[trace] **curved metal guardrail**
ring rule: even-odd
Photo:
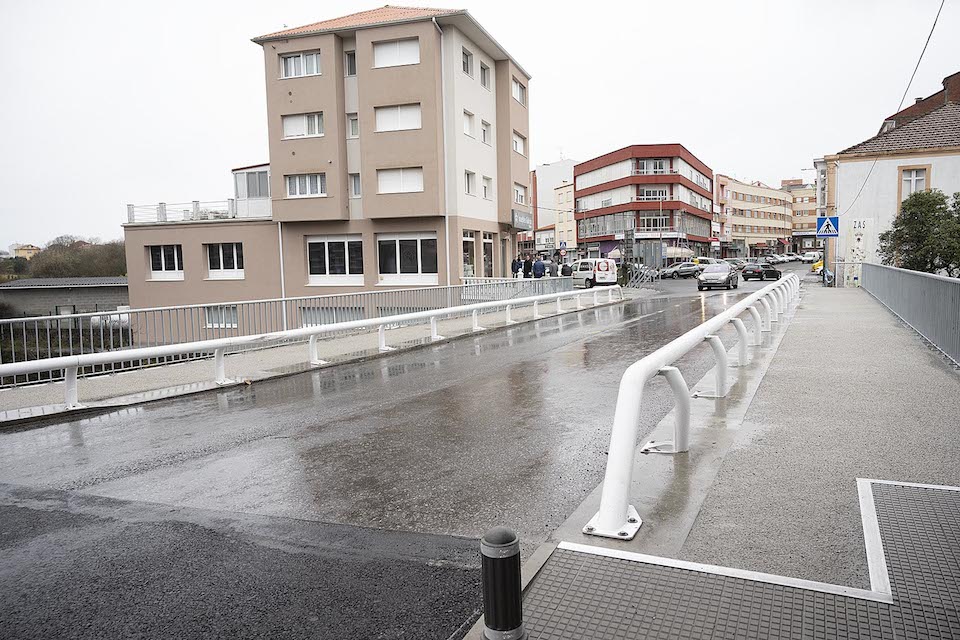
[[[433,342],[444,338],[438,334],[438,320],[446,316],[472,315],[472,331],[477,332],[485,329],[479,325],[479,313],[486,310],[504,308],[506,324],[513,324],[511,313],[514,308],[533,305],[534,319],[545,317],[540,314],[541,303],[556,302],[556,313],[562,313],[561,300],[568,298],[576,298],[577,310],[585,309],[582,303],[583,296],[592,296],[592,306],[614,302],[614,293],[620,302],[624,299],[621,288],[617,285],[577,291],[568,291],[514,299],[491,301],[440,309],[314,326],[254,335],[238,336],[190,342],[98,352],[25,361],[0,365],[0,377],[64,370],[64,388],[65,402],[68,409],[80,408],[77,385],[78,372],[81,368],[144,359],[189,354],[214,354],[214,381],[220,384],[226,383],[224,356],[227,349],[243,346],[262,345],[292,339],[309,339],[309,362],[314,365],[326,364],[318,356],[317,340],[319,336],[340,331],[377,327],[379,351],[384,352],[394,349],[387,345],[387,327],[429,320]],[[601,293],[606,294],[606,301],[600,302]]]
[[[738,364],[743,367],[748,361],[748,335],[745,325],[739,316],[748,311],[754,321],[755,346],[761,344],[762,332],[771,330],[771,323],[777,322],[790,303],[799,300],[800,280],[795,274],[791,274],[770,284],[628,367],[621,379],[613,424],[599,511],[582,529],[585,534],[625,540],[633,539],[643,522],[635,507],[629,501],[643,393],[646,383],[658,374],[666,377],[677,400],[677,421],[674,441],[670,443],[647,443],[645,450],[666,453],[679,453],[687,450],[687,437],[689,432],[690,398],[689,390],[679,370],[670,365],[704,341],[711,345],[717,360],[717,397],[725,396],[727,359],[725,349],[716,333],[729,323],[733,323],[739,336]]]

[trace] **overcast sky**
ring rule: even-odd
[[[781,178],[813,177],[811,160],[874,136],[884,118],[896,109],[938,7],[939,0],[700,1],[555,3],[469,0],[438,5],[466,9],[534,76],[530,84],[531,161],[538,164],[563,157],[585,160],[629,144],[681,142],[716,172],[778,185]],[[0,0],[0,141],[0,248],[15,242],[42,244],[63,233],[111,239],[121,237],[126,204],[223,200],[232,195],[229,168],[268,161],[262,52],[251,37],[381,5],[334,0],[135,1]],[[960,0],[948,0],[906,103],[940,90],[942,78],[960,69]]]

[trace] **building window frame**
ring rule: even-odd
[[[307,286],[361,286],[365,284],[364,277],[363,238],[361,234],[304,236],[305,243]]]
[[[399,131],[418,130],[422,128],[422,110],[421,103],[408,103],[404,104],[379,106],[374,108],[375,122],[375,132],[379,133]],[[395,119],[395,126],[388,120]],[[356,132],[359,137],[359,124]]]
[[[285,53],[280,55],[280,79],[286,79],[316,76],[322,75],[321,62],[321,54],[320,50],[308,50],[292,53]],[[307,67],[312,67],[314,72],[307,72]]]
[[[153,281],[182,281],[184,277],[182,244],[171,244],[167,245],[146,245],[149,270],[147,279]]]
[[[424,191],[423,176],[423,167],[396,167],[392,168],[383,168],[377,170],[377,176],[378,194],[394,194],[419,193]],[[382,180],[383,172],[399,171],[400,185],[399,190],[393,191],[384,191],[382,188]],[[405,184],[407,181],[412,186],[419,184],[419,188],[406,188]]]
[[[931,164],[925,164],[921,165],[906,165],[898,166],[898,203],[902,204],[905,199],[917,191],[927,191],[931,190]],[[922,180],[923,184],[922,188],[917,187],[917,180]],[[904,185],[909,181],[909,193]],[[918,172],[922,172],[922,176],[917,176]]]
[[[474,197],[477,195],[476,182],[476,173],[469,170],[464,170],[464,177],[465,180],[464,185],[465,193]]]
[[[353,77],[357,75],[357,65],[356,50],[349,50],[344,52],[344,69],[345,77]]]
[[[474,56],[472,52],[465,47],[462,47],[461,68],[464,74],[468,75],[469,77],[473,78],[474,74],[473,70],[474,66]]]
[[[491,71],[490,67],[485,64],[482,61],[479,66],[480,70],[480,83],[482,87],[489,91],[491,90]]]
[[[298,114],[289,114],[281,116],[282,136],[282,140],[322,137],[324,136],[324,128],[323,111]],[[296,118],[302,119],[302,134],[287,134],[287,123],[293,123]],[[310,132],[312,127],[313,133]]]
[[[347,139],[356,139],[360,137],[360,126],[358,113],[346,113],[346,135]]]
[[[420,54],[419,37],[412,37],[373,42],[372,68],[378,69],[419,64],[421,59]],[[401,54],[401,49],[405,43],[411,42],[416,42],[416,52],[415,61],[412,56],[409,61],[405,61]],[[396,61],[380,60],[381,64],[378,64],[378,50],[388,54],[387,47],[391,45],[396,45]]]
[[[491,177],[487,176],[482,176],[482,197],[487,200],[493,200],[493,181]]]
[[[213,305],[204,307],[204,328],[213,329],[233,329],[238,328],[239,324],[238,311],[238,305]]]
[[[512,150],[524,157],[527,157],[527,138],[515,130],[512,133]]]
[[[350,184],[350,199],[356,199],[362,197],[362,185],[360,173],[350,173],[348,177]]]
[[[439,260],[437,232],[409,232],[407,233],[390,233],[376,234],[377,262],[379,285],[385,286],[422,285],[436,285],[439,281]],[[411,243],[415,243],[416,259],[416,271],[410,270],[412,257],[409,252]]]
[[[526,107],[527,105],[526,86],[515,77],[512,77],[511,94],[514,100],[515,100],[523,106]]]
[[[227,242],[223,243],[211,243],[205,244],[208,271],[207,280],[240,280],[245,279],[243,250],[242,242]]]
[[[481,141],[489,146],[492,146],[492,124],[484,120],[481,120]]]
[[[326,177],[325,173],[308,173],[304,174],[289,174],[284,176],[285,182],[285,199],[320,198],[327,197],[327,190]]]

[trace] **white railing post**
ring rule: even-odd
[[[691,412],[691,402],[689,389],[679,369],[672,366],[661,367],[658,373],[666,378],[672,390],[676,403],[674,429],[674,441],[658,442],[651,440],[641,448],[641,453],[666,453],[670,454],[687,452],[689,448],[690,416]]]
[[[160,202],[162,203],[158,203],[157,212],[157,222],[166,222],[167,218],[166,209],[166,203]]]
[[[750,305],[747,310],[750,314],[753,321],[754,329],[754,346],[760,346],[762,343],[762,335],[763,325],[760,313],[756,305]]]
[[[533,319],[538,320],[536,319],[541,319],[543,316],[540,315],[539,310],[539,301],[535,299],[533,306]]]
[[[731,323],[734,325],[738,335],[738,362],[736,366],[741,367],[746,366],[749,360],[748,353],[748,343],[749,339],[747,330],[743,321],[739,317],[731,319]]]
[[[596,289],[594,289],[593,294],[593,306],[595,307],[599,305],[599,291]]]
[[[431,316],[430,320],[431,334],[431,341],[435,342],[443,339],[443,336],[439,334],[438,329],[438,316]]]
[[[765,300],[769,302],[769,304],[772,308],[772,314],[770,317],[770,322],[778,322],[779,308],[779,304],[776,295],[771,291],[765,296]]]
[[[709,335],[704,338],[710,345],[714,353],[716,362],[716,397],[724,397],[726,394],[728,360],[725,348],[719,336],[715,335]]]
[[[237,216],[236,200],[230,197],[227,202],[228,217],[232,218],[236,218]]]
[[[767,332],[771,331],[772,327],[771,322],[771,306],[765,297],[759,299],[759,301],[762,306],[764,310],[764,317],[765,321],[763,324],[762,331]]]
[[[512,317],[512,305],[506,305],[505,312],[505,324],[509,325],[514,324]]]
[[[65,367],[64,373],[65,395],[65,403],[67,409],[73,409],[81,407],[78,400],[78,384],[77,386],[78,366]]]
[[[310,336],[309,341],[309,363],[314,366],[318,366],[327,364],[327,361],[320,359],[318,351],[318,336],[315,334]]]
[[[378,348],[380,352],[386,352],[394,350],[392,347],[387,346],[386,341],[385,325],[381,324],[378,327]]]
[[[479,325],[479,314],[478,310],[472,310],[472,332],[479,332],[485,329]]]
[[[786,308],[787,300],[783,293],[783,289],[779,287],[773,290],[774,296],[777,300],[778,306],[778,314],[782,316],[786,312]]]
[[[224,348],[217,348],[214,352],[215,378],[214,382],[220,385],[224,384],[228,381],[225,374]]]
[[[192,201],[192,205],[191,218],[193,220],[199,220],[200,212],[200,205],[199,201]]]
[[[575,296],[576,304],[576,310],[582,310],[585,308],[582,304],[582,302],[581,298],[582,294],[578,294]]]
[[[128,223],[135,223],[135,218],[134,205],[130,204],[127,204],[127,215]]]
[[[561,302],[562,298],[561,297],[557,297],[555,303],[556,301],[556,314],[559,315],[562,313],[562,306]]]

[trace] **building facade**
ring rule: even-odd
[[[760,182],[746,183],[719,173],[716,177],[717,201],[721,208],[724,221],[730,228],[730,242],[721,247],[721,256],[746,258],[789,251],[793,241],[792,197],[790,193],[770,187]]]
[[[0,317],[47,316],[115,310],[125,308],[128,303],[127,279],[122,277],[71,277],[67,278],[25,278],[0,284]]]
[[[621,255],[641,260],[646,264],[660,264],[668,260],[697,256],[710,256],[713,213],[713,172],[680,143],[657,145],[632,145],[574,166],[574,190],[578,253],[585,257],[604,257],[618,249]]]
[[[939,189],[949,196],[960,191],[960,72],[943,79],[943,90],[925,99],[918,99],[914,104],[886,119],[879,134],[839,153],[824,158],[828,204],[827,215],[839,215],[839,236],[830,258],[831,262],[836,258],[850,266],[836,271],[849,284],[858,282],[861,262],[879,262],[879,234],[891,228],[904,200],[915,191]]]
[[[532,228],[529,198],[529,76],[467,12],[385,6],[380,8],[254,38],[264,51],[270,164],[235,170],[235,198],[221,211],[195,205],[184,212],[159,211],[152,221],[134,206],[125,225],[131,303],[133,307],[341,293],[373,288],[458,284],[466,277],[508,275],[518,230]]]
[[[578,254],[577,229],[577,222],[575,218],[575,208],[574,185],[572,180],[556,187],[554,200],[557,206],[555,227],[557,244],[558,248],[565,253],[560,258],[561,262],[574,262]]]
[[[29,260],[42,250],[40,247],[30,244],[16,244],[11,247],[12,256]]]
[[[816,237],[816,220],[818,213],[817,185],[806,183],[801,179],[787,179],[781,181],[781,190],[790,194],[792,198],[793,224],[791,251],[801,253],[819,250],[822,246],[822,241]]]

